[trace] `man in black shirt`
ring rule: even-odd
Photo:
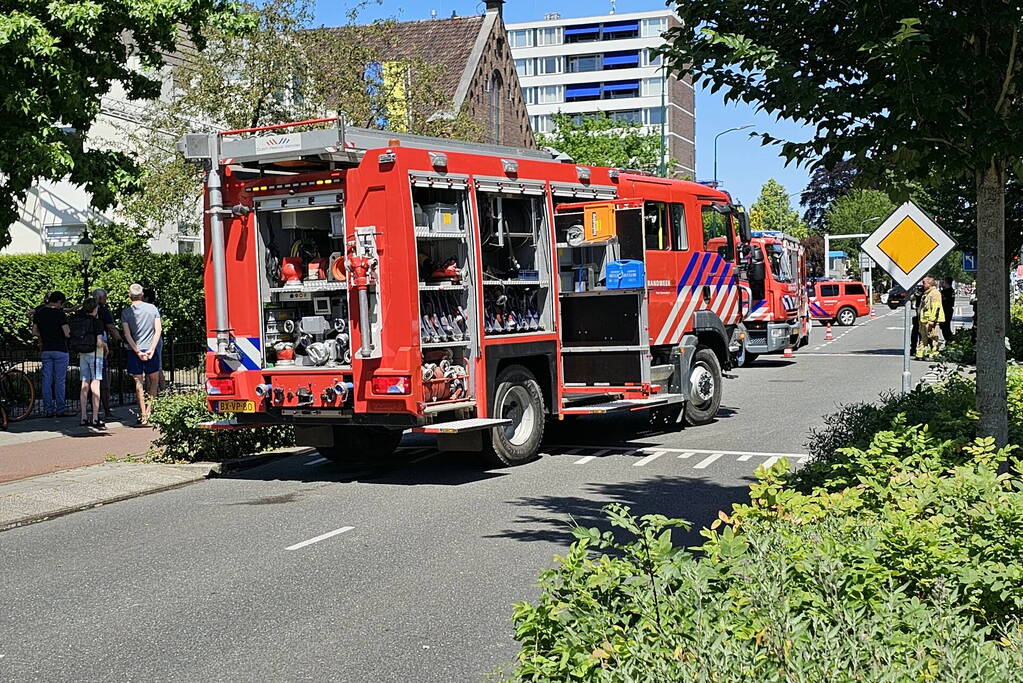
[[[939,324],[945,343],[948,343],[952,336],[952,321],[954,313],[956,295],[950,278],[942,279],[940,291],[945,321]]]
[[[66,298],[62,292],[56,291],[50,294],[45,305],[35,311],[33,325],[33,333],[37,338],[42,354],[42,384],[43,402],[45,414],[50,417],[65,415],[65,398],[66,376],[69,362],[68,341],[70,334],[69,322],[63,309]]]

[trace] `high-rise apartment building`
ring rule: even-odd
[[[667,9],[652,11],[564,19],[557,14],[549,14],[541,21],[507,24],[509,42],[534,132],[545,133],[553,130],[552,114],[559,113],[585,115],[603,111],[613,118],[640,123],[652,132],[665,135],[667,155],[676,165],[669,173],[695,175],[695,100],[691,79],[678,80],[664,73],[660,58],[652,50],[663,44],[662,34],[670,27],[678,25],[678,18]]]

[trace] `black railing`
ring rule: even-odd
[[[205,364],[206,342],[192,339],[179,340],[169,334],[164,341],[162,356],[162,370],[161,391],[179,392],[202,388],[205,380]],[[134,379],[126,370],[126,353],[130,352],[122,345],[114,343],[107,359],[110,399],[111,406],[132,406],[136,404]],[[7,345],[0,345],[0,362],[22,370],[29,376],[35,389],[34,417],[44,414],[42,396],[42,373],[41,352],[36,348],[13,348]],[[65,385],[66,411],[79,411],[81,383],[77,353],[71,352]]]

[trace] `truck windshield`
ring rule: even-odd
[[[772,274],[776,281],[788,283],[793,281],[793,273],[791,260],[784,247],[779,244],[767,245],[768,257]]]

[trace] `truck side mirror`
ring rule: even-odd
[[[743,207],[737,205],[735,208],[735,213],[737,217],[740,242],[743,244],[749,244],[752,238],[751,229],[749,223],[748,217]]]
[[[758,248],[752,250],[749,272],[749,277],[751,282],[763,282],[766,278],[766,269],[762,251]]]

